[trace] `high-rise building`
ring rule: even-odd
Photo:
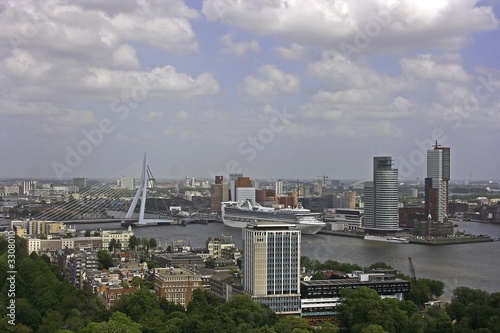
[[[212,212],[221,212],[221,203],[229,200],[229,186],[227,181],[224,181],[223,176],[215,176],[215,183],[211,185],[211,208]]]
[[[344,197],[346,200],[346,207],[351,209],[355,209],[356,203],[356,191],[350,190],[346,191],[344,191]]]
[[[231,182],[235,185],[231,189],[231,195],[232,201],[242,201],[249,200],[255,203],[256,195],[256,188],[252,184],[252,180],[248,177],[239,176],[233,181],[232,179]],[[231,174],[231,178],[232,176],[235,174]],[[234,192],[234,197],[233,195]]]
[[[243,231],[243,244],[244,252],[243,267],[244,291],[250,294],[255,301],[267,305],[278,314],[300,314],[301,309],[300,302],[300,247],[301,235],[300,231],[295,229],[293,225],[281,223],[264,223],[252,222]]]
[[[36,181],[32,180],[26,180],[28,181],[23,181],[23,193],[24,195],[28,195],[32,192],[31,191],[36,189]]]
[[[448,182],[450,178],[450,147],[441,147],[436,143],[433,150],[427,150],[427,177],[425,180],[425,212],[429,220],[442,223],[447,217],[448,213],[448,203],[449,187]]]
[[[364,207],[365,211],[364,224],[364,229],[371,233],[375,233],[397,231],[399,227],[398,218],[398,170],[392,167],[393,162],[391,157],[383,156],[385,157],[374,157],[373,174],[373,181],[365,182],[364,187]]]
[[[135,179],[133,178],[121,178],[120,181],[120,188],[126,188],[124,189],[134,190],[135,188]]]
[[[231,201],[236,201],[236,181],[237,181],[239,177],[243,177],[243,174],[241,173],[233,173],[228,176],[230,176],[229,185],[230,195]]]
[[[73,178],[73,186],[75,187],[75,191],[81,191],[87,187],[87,179],[85,178]]]
[[[280,196],[283,192],[283,180],[277,180],[275,183],[275,194],[276,196]]]

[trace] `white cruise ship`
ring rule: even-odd
[[[288,208],[276,209],[268,207],[264,207],[257,203],[247,200],[242,202],[223,202],[221,206],[221,212],[223,223],[229,227],[244,228],[250,222],[281,222],[296,225],[297,230],[299,230],[304,234],[315,234],[326,225],[320,220],[321,213],[313,213],[308,209],[303,208],[300,204],[295,208]]]

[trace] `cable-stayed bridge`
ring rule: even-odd
[[[66,202],[57,203],[52,207],[36,217],[37,220],[49,220],[67,223],[92,223],[121,222],[125,226],[132,224],[136,226],[143,226],[165,224],[171,224],[174,220],[168,216],[168,207],[164,199],[154,199],[154,203],[156,210],[155,214],[146,213],[146,207],[148,183],[154,184],[154,178],[149,168],[146,163],[146,155],[144,155],[139,186],[131,203],[125,196],[130,195],[130,192],[122,188],[116,187],[116,180],[109,180],[101,182],[91,187],[80,192],[77,198],[71,197]],[[134,213],[140,199],[140,208],[138,214]]]

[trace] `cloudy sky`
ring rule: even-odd
[[[500,3],[495,0],[402,0],[287,0],[243,1],[221,0],[197,1],[126,0],[120,1],[87,0],[31,1],[13,0],[0,2],[0,177],[106,177],[120,172],[128,166],[140,165],[143,153],[148,153],[148,162],[156,178],[211,178],[215,175],[238,171],[253,178],[314,178],[325,173],[332,179],[367,179],[371,177],[372,156],[392,155],[402,179],[425,178],[425,152],[437,138],[442,145],[452,147],[452,179],[499,179],[500,107]]]

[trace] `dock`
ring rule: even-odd
[[[463,244],[474,243],[494,242],[494,239],[487,235],[469,235],[471,236],[451,237],[443,238],[421,239],[414,237],[409,237],[409,244],[426,245],[434,246]],[[320,230],[318,234],[332,235],[336,236],[356,238],[363,239],[365,235],[364,233],[358,233],[342,231]]]

